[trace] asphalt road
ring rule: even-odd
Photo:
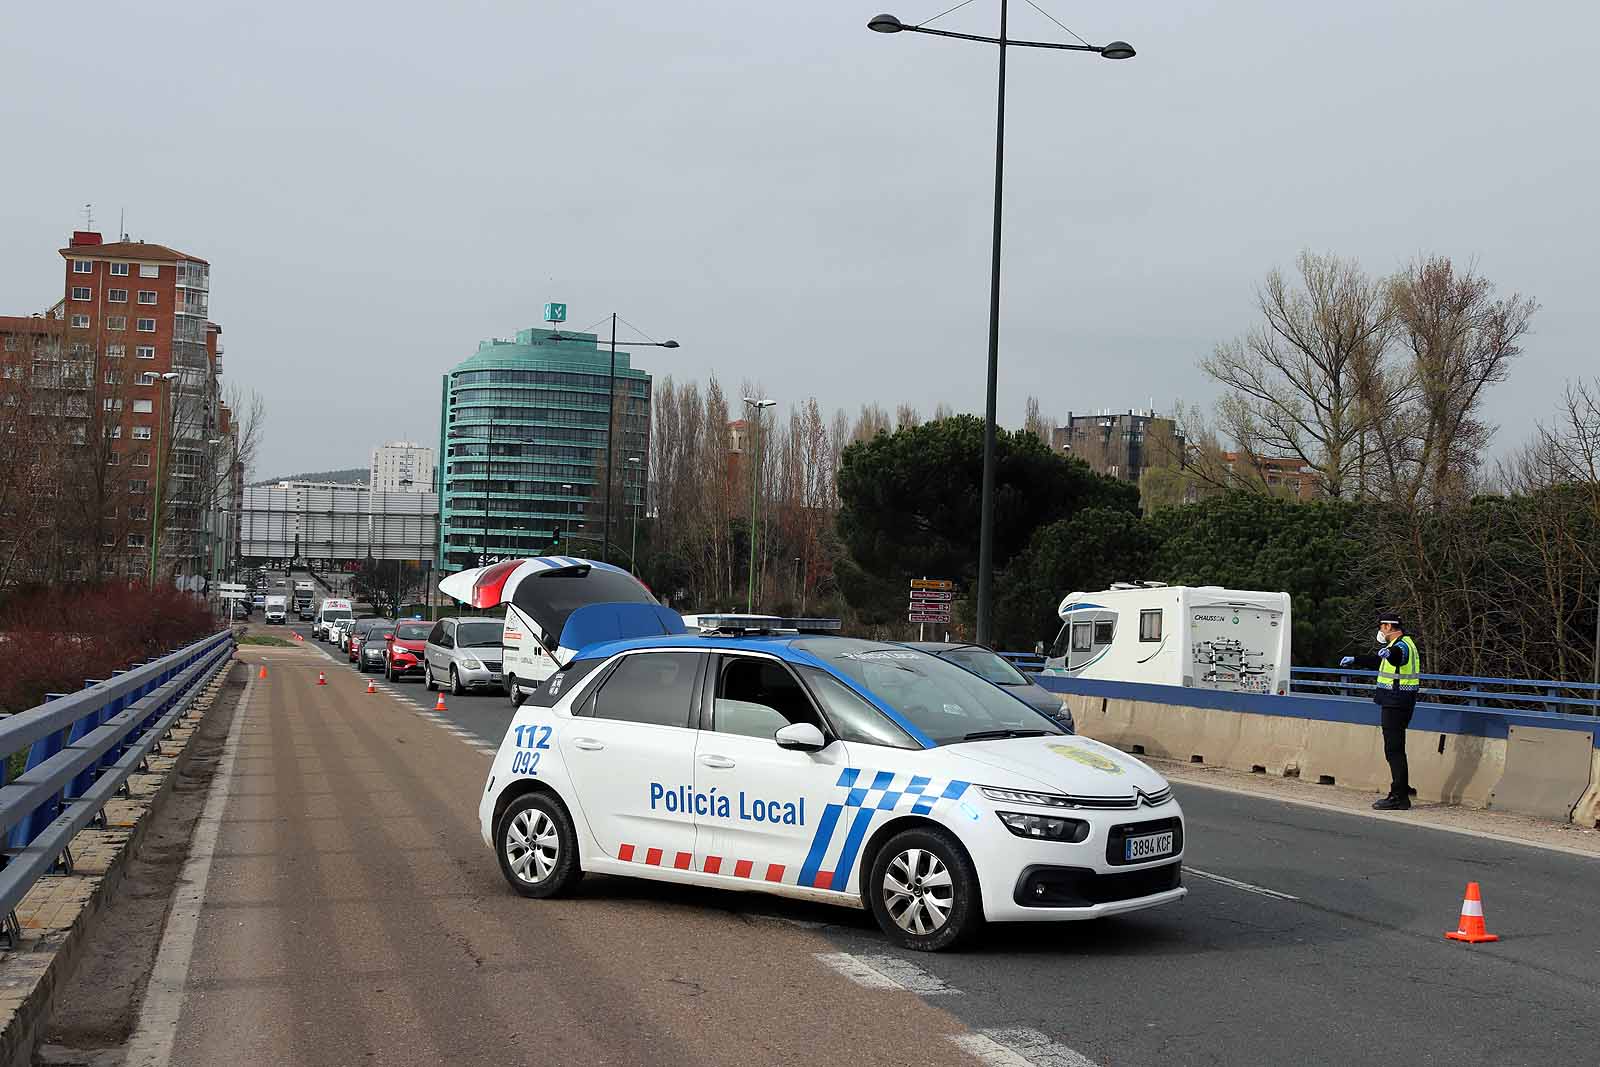
[[[419,683],[387,684],[368,697],[361,676],[310,640],[298,649],[243,649],[244,659],[269,663],[228,740],[180,876],[165,846],[138,898],[173,899],[126,1063],[732,1063],[988,1064],[1083,1067],[1087,1064],[1533,1064],[1594,1062],[1600,1043],[1600,925],[1591,906],[1600,860],[1179,784],[1189,821],[1187,899],[1179,906],[1094,923],[995,927],[964,952],[925,956],[891,948],[864,913],[760,896],[591,876],[571,899],[534,903],[510,894],[478,832],[475,807],[489,758],[512,713],[503,695],[451,697],[439,718]],[[76,1047],[116,1046],[150,966],[150,949],[129,951],[129,933],[155,921],[116,902],[87,945],[95,988],[55,1030]],[[1482,882],[1489,926],[1503,941],[1475,948],[1446,941],[1466,880]]]

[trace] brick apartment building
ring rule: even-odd
[[[220,394],[221,327],[209,321],[209,264],[199,257],[161,245],[125,239],[107,244],[96,231],[77,231],[60,251],[64,274],[62,300],[40,315],[0,318],[8,409],[19,420],[8,427],[38,473],[44,501],[31,513],[37,522],[54,512],[55,553],[39,552],[34,577],[145,576],[154,564],[162,580],[207,577],[221,546],[232,540],[220,518],[239,486],[239,472],[230,469],[235,426]],[[0,541],[26,535],[29,523],[12,505]]]

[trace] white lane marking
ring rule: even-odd
[[[1020,1027],[987,1029],[970,1033],[950,1036],[951,1041],[981,1063],[993,1067],[1095,1067],[1094,1062],[1071,1048],[1054,1041],[1038,1030]]]
[[[911,962],[893,956],[876,954],[859,957],[862,962],[879,973],[890,978],[906,989],[923,996],[951,994],[961,994],[960,990],[950,986],[942,979],[923,970]]]
[[[1289,901],[1299,901],[1298,897],[1191,867],[1185,865],[1183,869],[1185,873],[1232,887],[1239,890],[1272,898]]]
[[[189,853],[173,895],[159,950],[146,989],[137,1027],[127,1046],[125,1067],[160,1067],[170,1063],[196,938],[200,914],[225,809],[231,794],[231,784],[244,725],[249,716],[256,677],[251,676],[238,703],[202,812],[195,825]]]
[[[902,989],[899,983],[862,962],[850,953],[818,953],[814,956],[819,962],[861,986],[876,989]]]
[[[815,958],[826,966],[861,986],[876,989],[898,989],[924,996],[961,993],[940,979],[909,962],[889,955],[856,956],[849,952],[816,954]]]

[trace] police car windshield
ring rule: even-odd
[[[914,649],[854,639],[833,638],[796,641],[795,647],[811,653],[877,697],[938,745],[1015,736],[1064,733],[1054,722],[1007,691],[950,662]]]

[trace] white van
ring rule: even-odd
[[[353,619],[353,609],[348,599],[325,598],[319,606],[314,624],[314,636],[325,641],[330,639],[332,627],[339,622]]]
[[[264,611],[265,621],[269,624],[282,624],[286,622],[287,616],[287,598],[279,593],[265,597]]]
[[[661,607],[648,588],[622,568],[597,561],[562,556],[515,559],[453,574],[439,581],[440,592],[481,610],[505,605],[502,639],[502,675],[513,706],[518,706],[578,648],[611,637],[637,636],[654,628],[664,635],[682,632],[680,617]],[[567,626],[575,610],[590,605],[602,606],[585,614],[580,625]]]
[[[1288,593],[1234,590],[1214,586],[1186,587],[1145,582],[1114,584],[1111,589],[1095,593],[1075,592],[1064,598],[1057,610],[1063,625],[1047,653],[1043,674],[1280,695],[1287,693],[1291,660],[1291,607]]]

